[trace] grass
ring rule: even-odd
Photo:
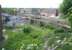
[[[8,39],[6,45],[5,45],[6,50],[20,50],[21,47],[23,44],[26,45],[23,47],[24,48],[24,50],[27,50],[26,48],[27,48],[27,47],[29,44],[37,44],[39,46],[40,44],[43,44],[44,40],[43,38],[48,35],[49,32],[51,32],[52,30],[45,28],[34,26],[33,25],[24,25],[23,27],[20,28],[20,29],[23,29],[27,27],[29,27],[27,29],[30,29],[31,28],[31,30],[30,30],[31,32],[28,33],[27,35],[27,32],[25,32],[22,30],[20,32],[18,31],[18,32],[17,31],[13,32],[12,29],[7,29],[6,33],[7,33],[8,36]],[[19,29],[19,28],[18,28]],[[23,50],[23,49],[22,49]]]

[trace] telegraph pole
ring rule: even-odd
[[[2,48],[4,43],[2,42],[4,42],[3,31],[3,22],[1,12],[2,14],[1,4],[0,7],[0,50]]]

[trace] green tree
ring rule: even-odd
[[[68,30],[69,29],[61,28],[56,28],[58,29],[54,29],[54,31],[49,33],[47,39],[48,37],[48,43],[47,41],[48,47],[46,47],[50,50],[72,50],[71,46],[72,48],[72,29]],[[63,2],[60,7],[60,10],[64,17],[65,16],[67,18],[70,24],[71,28],[72,28],[72,1],[70,0],[63,0]]]
[[[67,18],[69,22],[71,27],[70,31],[69,31],[66,29],[61,28],[63,29],[57,29],[52,33],[49,34],[48,36],[49,36],[48,40],[48,44],[51,48],[55,48],[57,50],[72,50],[71,46],[72,48],[72,1],[70,0],[63,0],[63,2],[60,7],[60,10],[63,15],[63,16]]]
[[[61,13],[65,16],[63,17],[66,17],[69,21],[72,29],[72,0],[64,0],[60,7],[60,9]]]
[[[60,11],[65,15],[69,12],[68,11],[72,6],[72,0],[63,0],[63,2],[60,7]]]
[[[2,8],[2,12],[5,13],[11,14],[12,15],[16,15],[16,8]]]

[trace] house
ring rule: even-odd
[[[17,15],[20,16],[30,16],[37,17],[44,16],[49,17],[54,15],[55,17],[58,16],[59,13],[57,8],[18,8],[17,11]]]
[[[17,8],[17,15],[20,16],[30,16],[32,12],[31,13],[32,9],[30,8]]]
[[[41,8],[40,16],[45,16],[47,17],[56,16],[54,17],[58,16],[59,13],[57,9],[55,8],[43,8],[42,10]]]

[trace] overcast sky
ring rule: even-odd
[[[59,6],[62,2],[62,0],[0,0],[0,5],[1,3],[2,7],[11,8],[58,8]]]

